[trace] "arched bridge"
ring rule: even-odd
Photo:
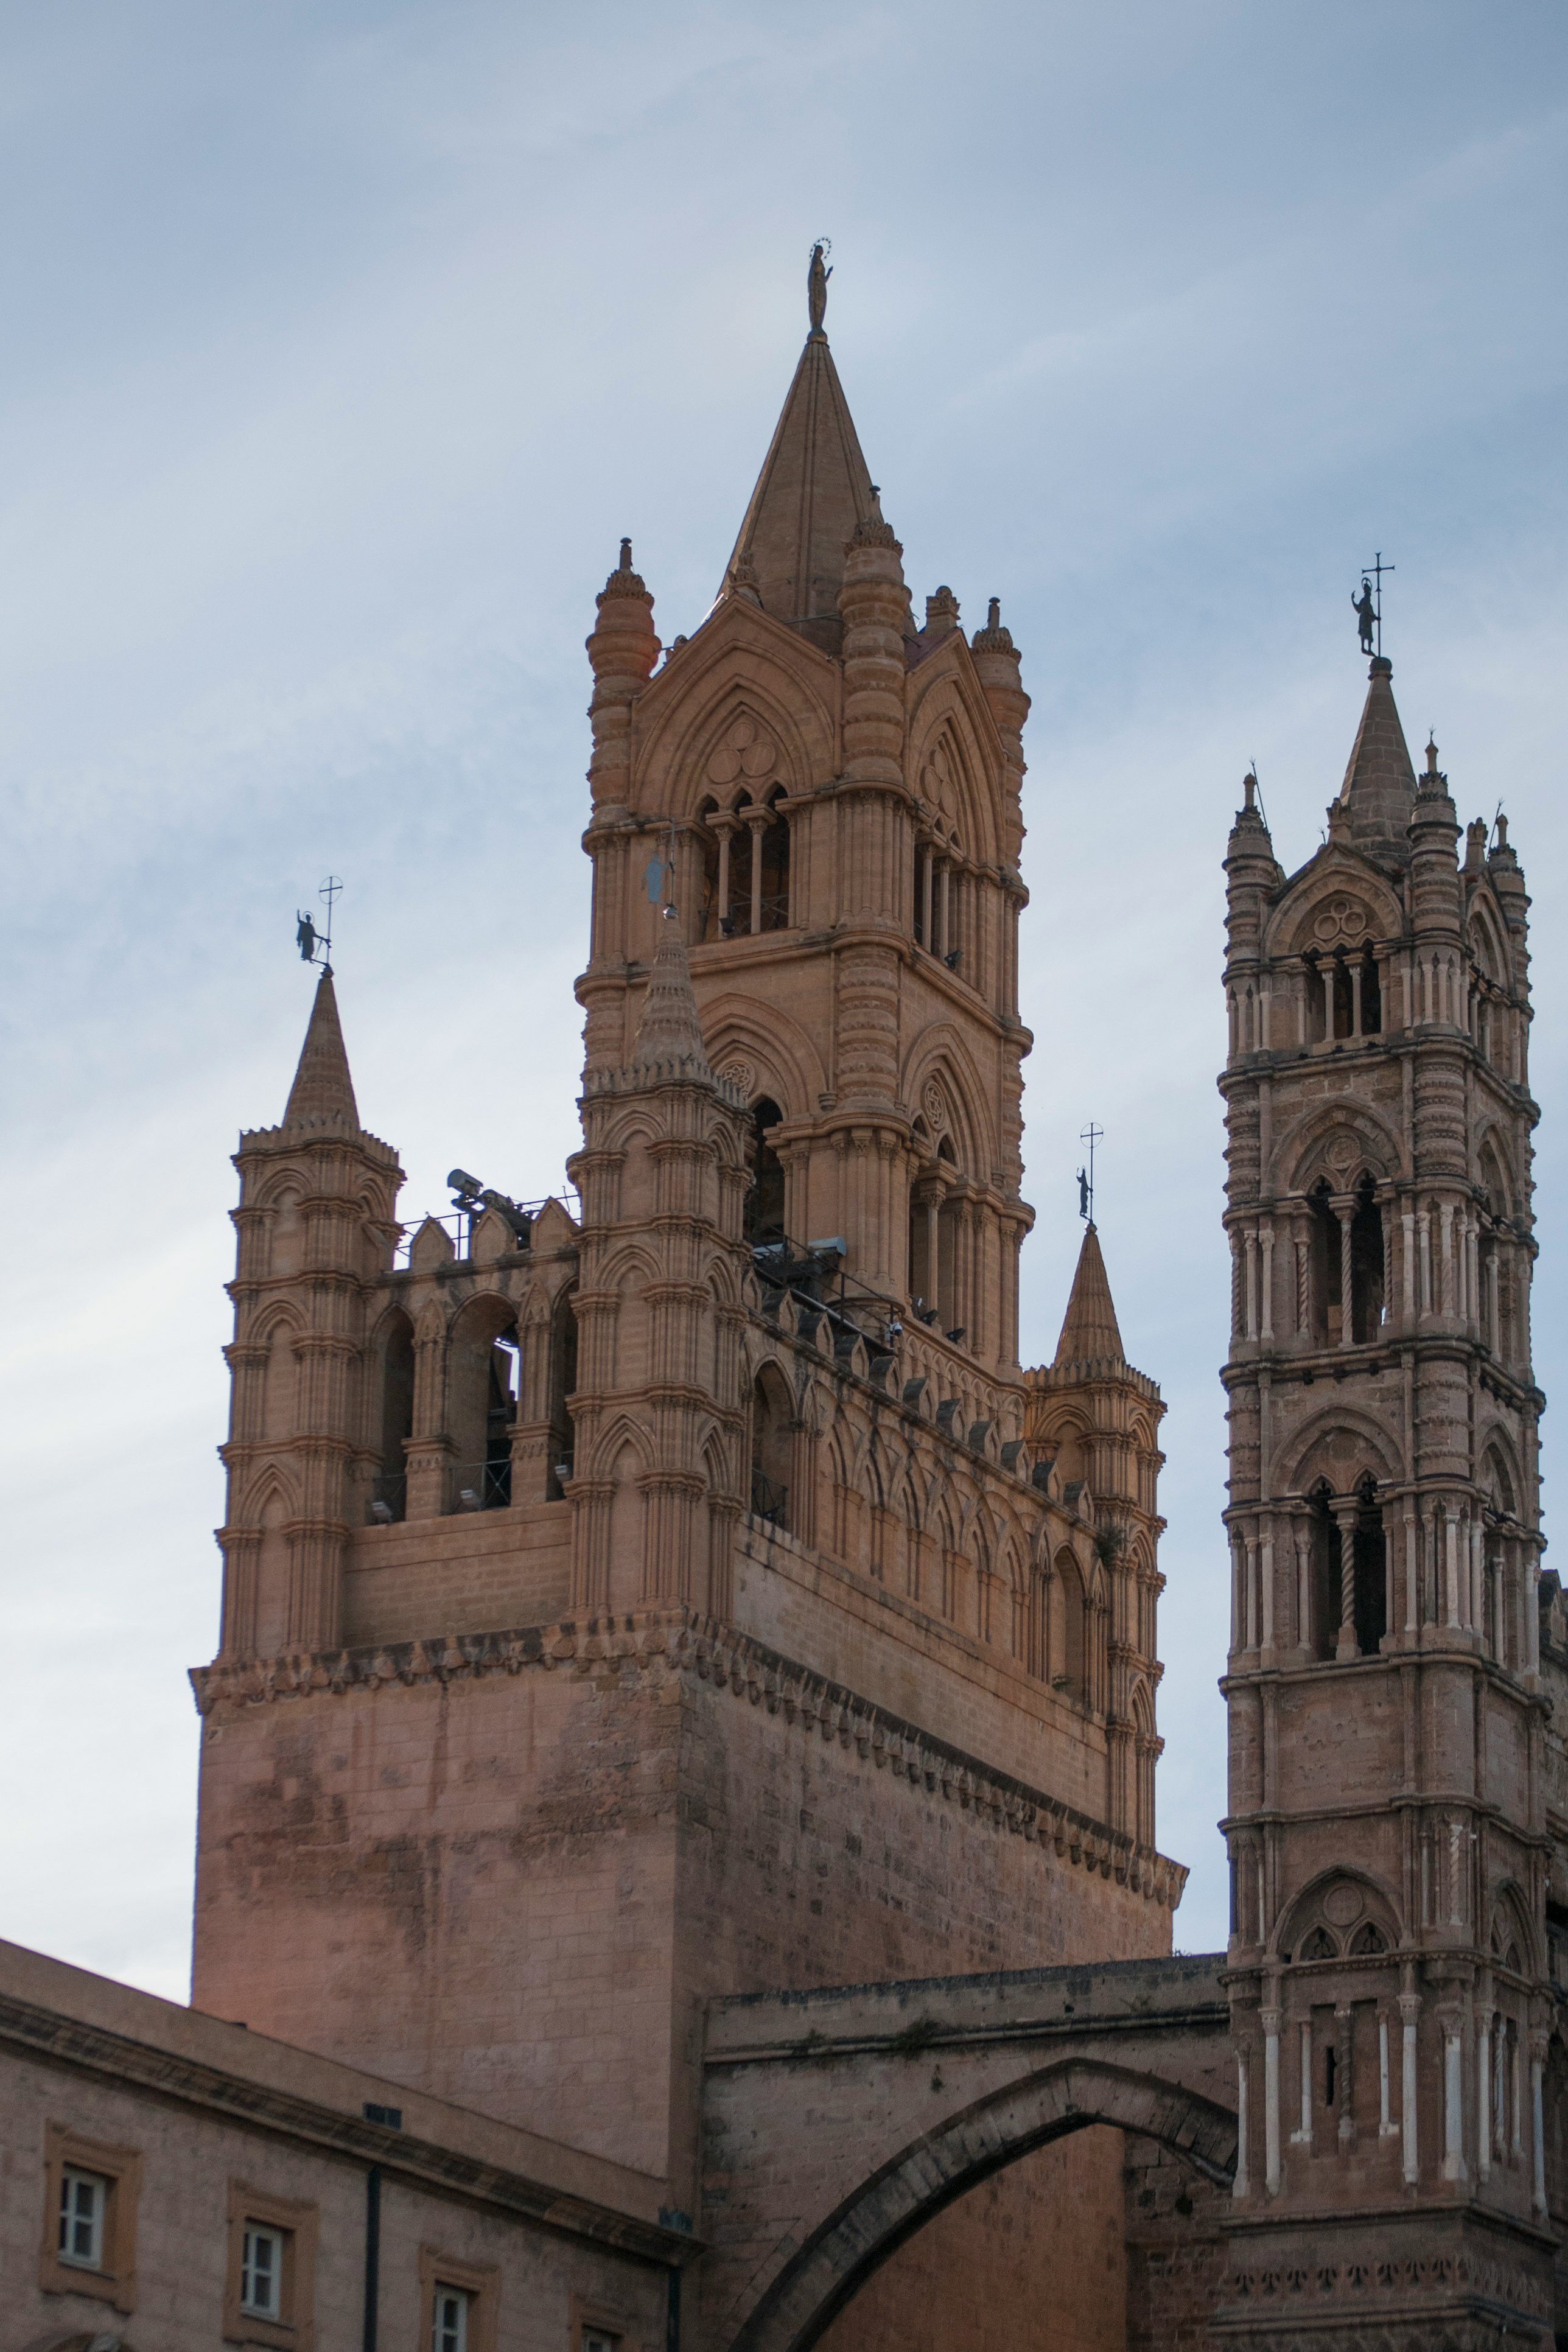
[[[1236,2165],[1235,2072],[1220,1954],[729,1998],[712,2004],[708,2021],[704,2084],[704,2215],[700,2338],[708,2352],[805,2352],[880,2263],[937,2211],[984,2179],[1049,2141],[1093,2123],[1114,2125],[1161,2142],[1212,2183],[1229,2186]]]

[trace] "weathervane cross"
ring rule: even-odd
[[[309,912],[297,912],[296,943],[303,961],[311,964],[320,963],[326,976],[331,976],[331,936],[335,898],[343,887],[342,879],[330,873],[317,895],[325,902],[327,910],[324,929],[319,929]]]
[[[1084,1130],[1080,1131],[1080,1141],[1086,1142],[1088,1149],[1087,1167],[1079,1169],[1077,1176],[1079,1191],[1079,1215],[1088,1223],[1093,1223],[1094,1160],[1096,1145],[1103,1137],[1104,1131],[1097,1127],[1092,1119]]]
[[[1392,573],[1396,567],[1383,564],[1379,550],[1373,565],[1363,567],[1362,593],[1360,599],[1352,597],[1352,606],[1358,616],[1362,651],[1381,657],[1381,607],[1382,580],[1385,573]]]

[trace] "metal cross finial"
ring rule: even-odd
[[[1352,598],[1352,606],[1357,612],[1360,627],[1362,650],[1381,657],[1381,607],[1382,580],[1385,573],[1392,573],[1396,567],[1383,564],[1380,551],[1376,553],[1373,566],[1363,566],[1362,594],[1360,599]]]
[[[335,898],[344,887],[339,877],[330,873],[317,895],[325,902],[327,910],[324,928],[319,929],[309,912],[297,911],[297,928],[296,941],[302,960],[308,963],[320,965],[327,976],[331,976],[331,937]]]
[[[1080,1132],[1080,1140],[1088,1145],[1087,1167],[1079,1170],[1077,1179],[1079,1189],[1079,1215],[1088,1223],[1093,1223],[1094,1171],[1095,1148],[1105,1133],[1092,1121]]]

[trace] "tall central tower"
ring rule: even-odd
[[[678,907],[710,1056],[752,1103],[761,1156],[749,1237],[839,1242],[854,1278],[903,1304],[995,1374],[1017,1370],[1017,1250],[1033,1217],[1021,1199],[1021,1063],[1030,1043],[1016,1001],[1025,695],[1015,646],[993,603],[986,626],[966,639],[952,592],[938,587],[916,625],[894,530],[882,517],[823,329],[810,331],[712,611],[692,638],[677,638],[661,663],[649,596],[626,546],[587,644],[595,673],[592,815],[584,841],[594,865],[593,951],[577,990],[584,1010],[588,1076],[624,1061],[657,941],[661,898]]]
[[[1228,1388],[1233,1605],[1229,1674],[1232,2002],[1242,2106],[1229,2293],[1220,2338],[1272,2347],[1387,2340],[1449,2347],[1541,2341],[1551,2311],[1543,2079],[1550,2016],[1546,1935],[1548,1858],[1538,1616],[1540,1396],[1531,1370],[1531,1181],[1527,893],[1504,824],[1460,828],[1434,745],[1415,775],[1381,656],[1323,846],[1291,877],[1277,863],[1250,775],[1227,846],[1227,1223],[1235,1264]]]
[[[1016,1362],[1016,1256],[1023,1232],[1016,961],[1024,690],[996,609],[971,639],[945,587],[917,624],[816,315],[714,608],[661,662],[650,596],[624,546],[593,626],[592,908],[576,1211],[484,1194],[469,1217],[398,1227],[396,1153],[362,1129],[331,981],[323,981],[284,1121],[243,1137],[223,1645],[195,1679],[205,1718],[194,1985],[198,2006],[571,2141],[658,2177],[660,2203],[717,2244],[729,2224],[705,2197],[699,2122],[704,2003],[719,1994],[1165,1952],[1184,1874],[1153,1848],[1160,1393],[1128,1363],[1092,1228],[1052,1367],[1025,1375]],[[1042,2149],[889,2263],[847,2326],[864,2347],[962,2340],[966,2253],[996,2278],[998,2334],[1027,2341],[1042,2275],[1086,2346],[1115,2344],[1123,2196],[1120,2146],[1109,2133],[1073,2157]],[[726,2309],[689,2307],[689,2324],[724,2342]]]

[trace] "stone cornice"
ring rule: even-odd
[[[656,1672],[688,1673],[841,1746],[991,1825],[1174,1909],[1189,1875],[1185,1866],[935,1738],[854,1692],[700,1613],[679,1607],[483,1633],[241,1661],[220,1660],[190,1672],[197,1708],[205,1717],[218,1706],[280,1703],[298,1696],[467,1681],[526,1671],[618,1671],[628,1662]]]
[[[447,2146],[369,2122],[304,2097],[5,1994],[0,1994],[0,2042],[121,2084],[130,2084],[184,2106],[204,2109],[215,2119],[262,2130],[437,2190],[456,2193],[555,2231],[617,2247],[637,2258],[662,2265],[683,2264],[702,2250],[700,2242]]]

